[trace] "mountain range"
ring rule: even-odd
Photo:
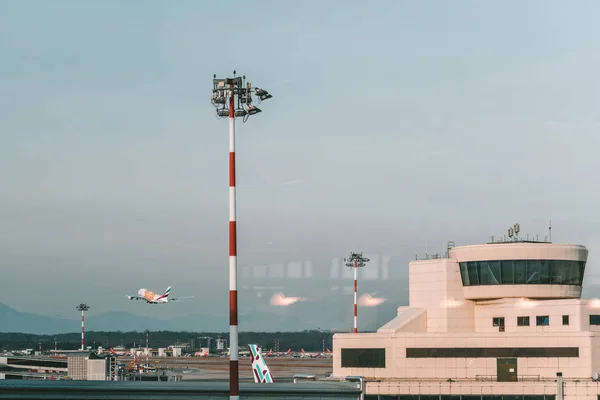
[[[193,314],[165,319],[141,316],[126,312],[114,311],[86,317],[86,331],[142,331],[146,330],[155,331],[185,331],[208,332],[226,332],[229,328],[229,315],[218,316],[199,314]],[[282,315],[265,311],[252,311],[239,314],[240,326],[241,330],[258,332],[293,331],[301,331],[321,328],[326,329],[342,329],[349,328],[348,318],[340,318],[338,311],[336,318],[333,311],[329,312],[328,307],[322,307],[319,315],[314,315],[314,309],[308,314],[299,309],[292,315]],[[0,302],[0,332],[13,332],[50,335],[55,334],[77,332],[81,327],[81,320],[47,316],[18,311]],[[388,305],[374,309],[367,309],[361,312],[364,330],[375,330],[394,316],[396,307]],[[323,326],[315,322],[326,317],[332,326]],[[303,315],[307,318],[301,319],[295,315]]]

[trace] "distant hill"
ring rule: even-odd
[[[76,331],[78,325],[76,321],[62,318],[45,316],[24,312],[17,311],[0,302],[0,332],[7,332],[37,333],[44,334],[63,333]]]
[[[187,316],[164,319],[140,316],[127,312],[119,312],[104,313],[86,318],[86,330],[93,331],[142,331],[147,329],[153,331],[187,331],[226,332],[229,328],[228,316],[216,316],[197,314]],[[46,316],[30,313],[17,311],[0,302],[0,332],[14,332],[38,334],[55,334],[77,332],[80,328],[81,320]],[[251,312],[239,316],[242,331],[250,331],[271,332],[280,331],[289,332],[316,328],[309,323],[304,322],[295,317],[278,315],[266,312]]]

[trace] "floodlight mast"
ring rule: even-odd
[[[229,117],[229,123],[229,288],[230,312],[230,400],[239,400],[238,329],[238,321],[237,270],[236,190],[235,167],[235,117],[241,117],[243,122],[247,121],[248,117],[263,111],[252,104],[252,92],[256,95],[260,101],[272,98],[272,95],[263,89],[251,86],[250,82],[246,83],[245,77],[235,77],[237,71],[233,71],[233,78],[217,79],[216,73],[213,77],[213,89],[211,101],[217,110],[217,118]]]
[[[149,330],[147,330],[145,331],[146,337],[146,372],[148,371],[149,365]]]
[[[76,308],[81,311],[82,315],[81,336],[81,351],[85,351],[84,342],[84,312],[90,309],[90,307],[85,303],[80,303]]]
[[[354,322],[353,333],[357,333],[357,269],[365,266],[369,259],[362,256],[362,252],[360,253],[351,253],[349,257],[344,259],[346,266],[353,268],[354,274]]]

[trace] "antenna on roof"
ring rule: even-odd
[[[544,236],[542,241],[539,235],[535,235],[528,233],[522,237],[520,235],[520,224],[516,223],[508,228],[503,235],[501,234],[496,238],[492,233],[491,240],[488,244],[496,243],[500,244],[501,243],[551,243],[551,222],[550,220],[549,232]]]
[[[552,229],[551,225],[551,221],[550,219],[549,226],[549,239],[550,243],[552,241],[551,230]]]

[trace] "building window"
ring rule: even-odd
[[[536,316],[536,325],[539,326],[545,326],[549,325],[549,316]]]
[[[576,285],[581,286],[585,268],[586,262],[582,261],[567,260],[484,260],[482,261],[472,261],[459,263],[462,281],[464,286],[515,284],[547,284]]]
[[[600,315],[590,315],[589,317],[589,321],[590,325],[600,325]]]
[[[406,348],[406,358],[522,358],[543,358],[558,357],[562,358],[567,357],[579,357],[579,347],[541,348],[514,348],[494,347],[492,348]]]
[[[530,326],[530,317],[528,316],[519,316],[521,317],[517,317],[517,326]]]
[[[504,333],[505,329],[505,318],[503,317],[495,317],[497,318],[493,318],[493,326],[495,327],[499,327],[499,331]]]
[[[353,367],[356,368],[385,368],[385,348],[362,348],[360,349],[341,349],[341,368],[348,368]]]
[[[562,318],[562,324],[565,325],[569,325],[569,315],[563,315]]]

